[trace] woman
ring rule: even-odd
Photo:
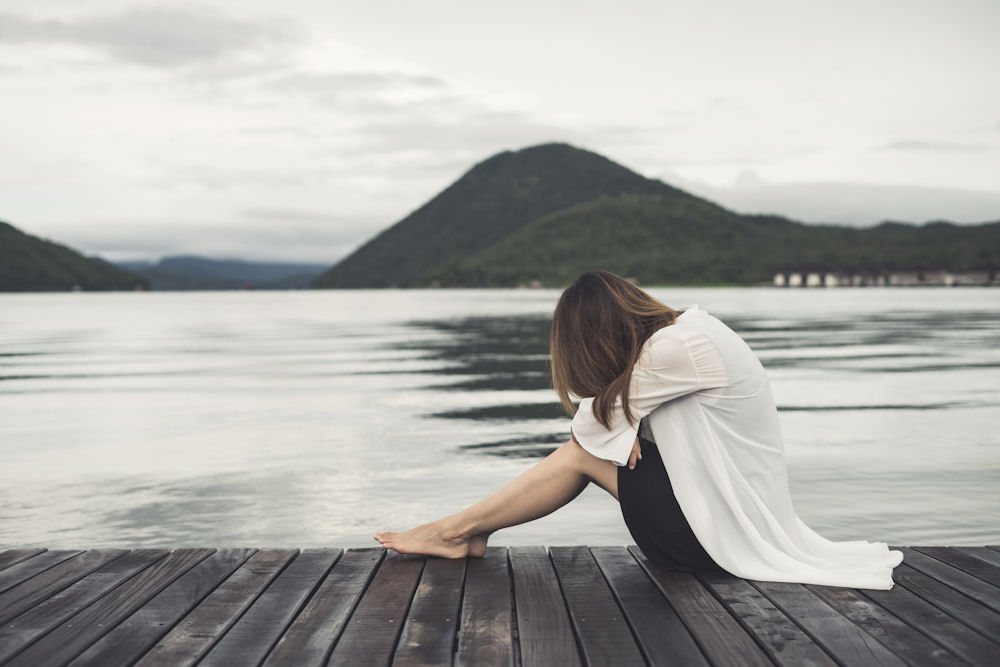
[[[763,367],[745,342],[722,322],[695,306],[676,312],[623,279],[603,271],[585,272],[563,293],[555,309],[551,334],[552,382],[564,407],[573,417],[570,441],[488,498],[456,514],[402,533],[380,532],[375,537],[386,549],[447,557],[483,556],[491,532],[548,515],[574,498],[592,481],[619,500],[626,524],[643,554],[667,568],[680,571],[723,569],[742,578],[888,590],[892,585],[892,570],[903,558],[884,544],[860,541],[832,542],[811,531],[795,514],[788,489],[782,440],[777,411]],[[575,411],[570,396],[584,397]]]

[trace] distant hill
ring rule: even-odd
[[[313,287],[407,287],[428,285],[442,266],[488,248],[528,224],[546,215],[601,197],[610,197],[625,193],[657,195],[666,199],[688,202],[703,201],[660,181],[648,179],[597,154],[562,144],[547,144],[512,152],[503,152],[476,165],[456,182],[402,220],[378,235],[315,280]]]
[[[145,278],[115,266],[99,258],[87,257],[65,246],[24,233],[6,222],[0,221],[0,291],[66,291],[78,288],[85,290],[131,290],[137,287],[148,288],[148,282]]]
[[[433,284],[467,286],[513,286],[534,282],[552,286],[565,285],[584,269],[599,268],[636,278],[644,284],[755,284],[771,280],[776,271],[798,266],[867,270],[996,268],[1000,263],[1000,222],[958,226],[943,221],[920,226],[891,222],[868,228],[805,224],[777,216],[743,216],[653,179],[648,179],[597,154],[562,144],[549,144],[499,154],[479,164],[422,207],[372,239],[314,281],[313,287],[419,287]]]
[[[119,262],[118,265],[143,276],[148,280],[152,289],[161,290],[266,289],[300,289],[308,287],[311,281],[329,266],[324,264],[282,263],[216,259],[194,256],[168,256],[156,262]]]
[[[1000,222],[960,226],[942,222],[919,226],[889,222],[870,228],[804,224],[773,216],[745,216],[697,203],[680,204],[656,196],[626,195],[596,200],[536,220],[487,249],[437,268],[428,275],[443,285],[517,286],[534,280],[546,285],[565,285],[590,266],[637,278],[644,284],[705,285],[751,285],[770,281],[777,270],[797,269],[860,272],[888,272],[919,269],[945,268],[954,271],[997,267],[1000,256]]]

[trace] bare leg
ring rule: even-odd
[[[547,515],[571,501],[593,480],[617,499],[617,468],[613,463],[594,457],[574,441],[570,440],[540,462],[517,477],[489,497],[455,514],[404,532],[379,532],[375,537],[383,546],[404,553],[415,553],[454,558],[484,555],[489,535],[499,529],[527,522]]]

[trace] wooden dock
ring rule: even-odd
[[[907,547],[890,592],[742,580],[728,575],[673,573],[659,570],[633,547],[491,547],[483,559],[453,560],[383,554],[382,549],[111,549],[71,550],[15,549],[0,551],[0,664],[5,665],[326,665],[684,665],[1000,665],[1000,550],[996,547]]]

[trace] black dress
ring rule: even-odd
[[[717,571],[721,569],[711,558],[697,540],[676,499],[667,473],[655,443],[640,437],[642,459],[638,461],[633,471],[626,466],[619,467],[617,476],[620,505],[624,520],[636,544],[648,559],[671,571]]]

